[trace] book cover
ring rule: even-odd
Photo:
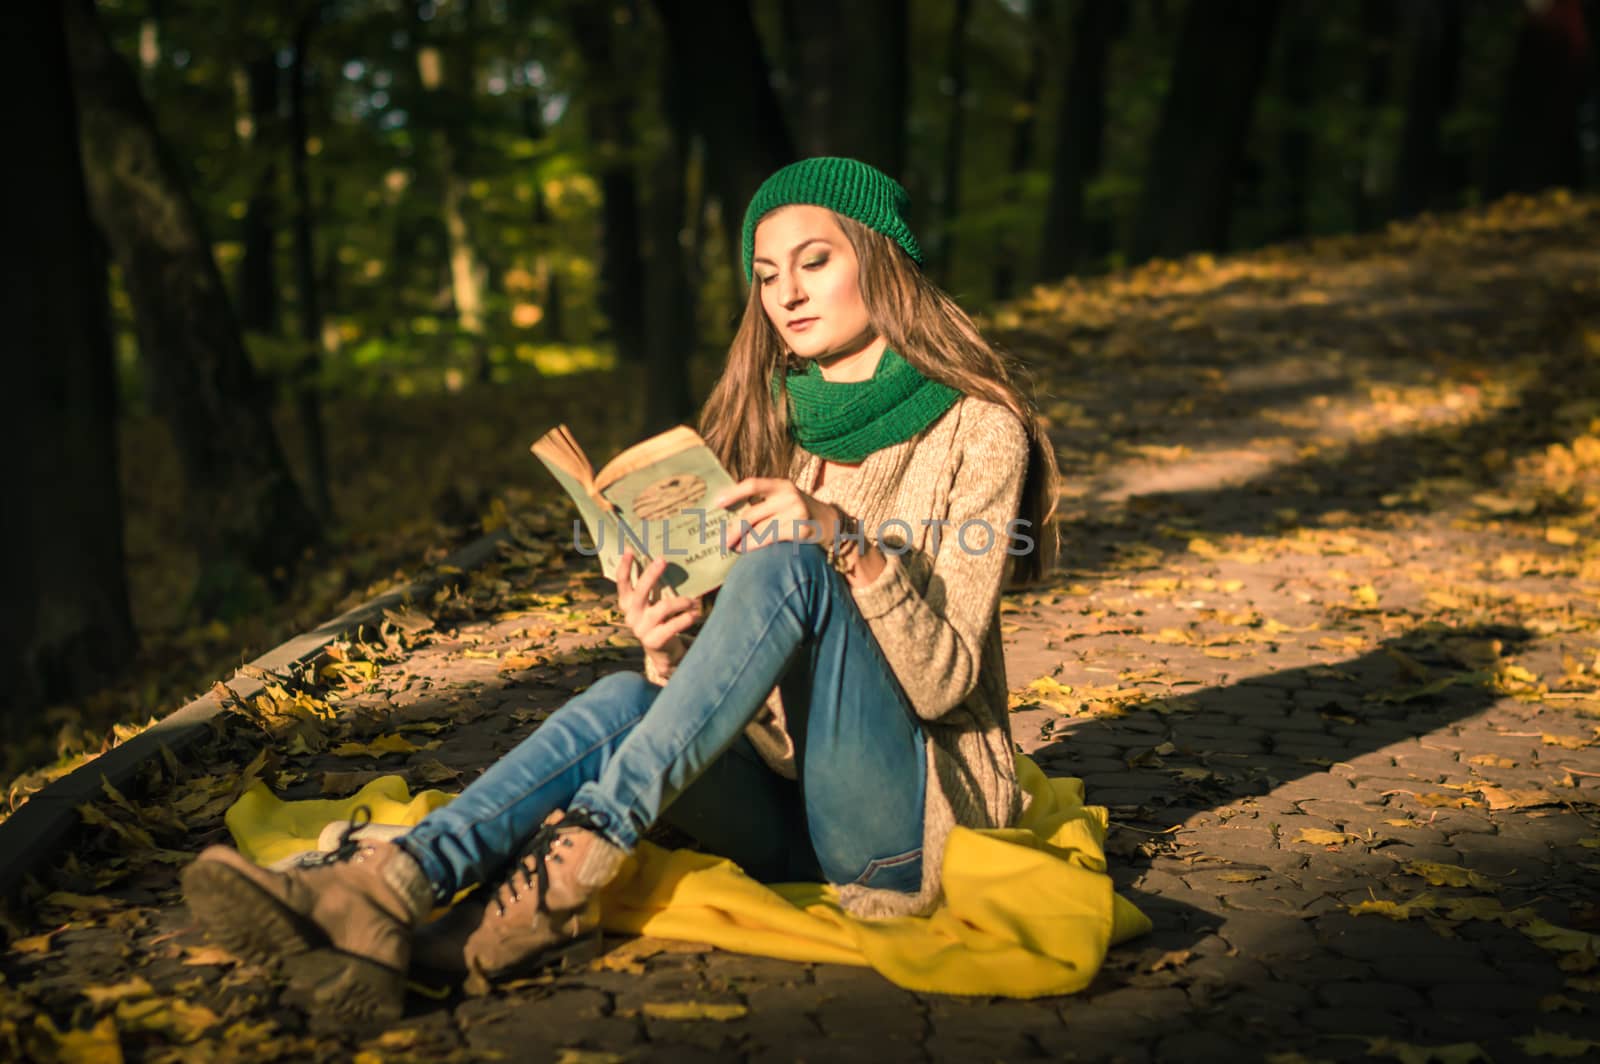
[[[729,529],[736,528],[737,517],[728,509],[710,506],[710,500],[734,482],[700,435],[682,425],[628,448],[596,472],[568,428],[562,424],[538,440],[531,447],[574,502],[590,541],[578,549],[597,558],[606,577],[614,580],[623,549],[631,546],[641,568],[658,557],[668,562],[658,586],[685,597],[696,597],[721,585],[738,554],[724,549]]]

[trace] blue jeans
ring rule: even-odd
[[[910,892],[920,889],[926,763],[924,734],[845,583],[816,545],[777,542],[739,557],[696,638],[664,688],[630,671],[606,676],[565,704],[447,806],[427,817],[399,841],[425,870],[440,901],[471,884],[490,880],[512,860],[553,810],[580,807],[590,812],[611,842],[630,850],[658,819],[693,836],[706,851],[731,858],[753,876],[766,881],[815,880]],[[742,732],[779,685],[796,751],[798,783],[769,770]]]

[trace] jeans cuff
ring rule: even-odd
[[[597,826],[597,831],[606,841],[630,854],[638,845],[640,835],[633,828],[628,817],[596,793],[593,783],[585,783],[578,791],[568,806],[568,812],[580,809],[587,813]]]
[[[453,878],[447,866],[426,848],[411,841],[408,834],[394,840],[395,845],[414,860],[421,869],[429,884],[436,905],[444,905],[454,896]]]
[[[914,893],[920,890],[922,879],[922,864],[923,850],[920,846],[902,854],[886,858],[872,860],[856,879],[853,885],[871,889],[883,889]]]

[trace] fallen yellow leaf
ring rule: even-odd
[[[1073,688],[1048,676],[1038,678],[1030,682],[1022,692],[1013,693],[1010,699],[1012,708],[1029,703],[1037,704],[1064,714],[1075,714],[1081,706],[1081,699],[1072,697]]]
[[[1560,797],[1549,791],[1537,788],[1527,789],[1515,789],[1490,786],[1483,786],[1477,789],[1492,810],[1535,808],[1533,807],[1561,804]]]
[[[1187,949],[1165,951],[1145,971],[1153,973],[1168,969],[1176,969],[1187,963],[1192,956],[1192,951]]]
[[[1516,927],[1532,918],[1532,910],[1524,908],[1507,910],[1498,899],[1485,896],[1463,898],[1448,898],[1438,901],[1437,905],[1450,920],[1481,920],[1498,922],[1507,927]]]
[[[42,934],[16,940],[11,943],[10,950],[21,953],[48,953],[51,947],[54,936],[65,930],[67,925],[63,926]]]
[[[239,958],[223,949],[212,945],[204,945],[196,947],[185,947],[182,964],[186,966],[232,966],[240,963]]]
[[[369,681],[377,677],[379,669],[377,663],[369,660],[352,660],[348,661],[334,661],[320,667],[317,671],[318,680],[341,679],[352,681]]]
[[[137,1000],[125,1000],[118,1003],[115,1015],[120,1026],[126,1030],[148,1031],[166,1036],[180,1042],[187,1043],[197,1040],[204,1032],[220,1023],[220,1017],[208,1008],[169,997],[153,997]]]
[[[97,1009],[122,1001],[152,996],[155,992],[154,987],[144,978],[136,976],[126,982],[102,986],[86,986],[81,989],[81,993],[90,1000],[93,1007]]]
[[[569,1047],[564,1047],[558,1051],[555,1064],[623,1064],[628,1059],[624,1055],[608,1051]]]
[[[1498,889],[1498,885],[1481,874],[1463,867],[1449,864],[1414,860],[1406,863],[1403,867],[1404,872],[1422,877],[1432,886],[1471,887],[1483,890],[1493,891]]]
[[[347,742],[335,747],[330,751],[333,755],[343,757],[381,757],[388,754],[405,754],[434,749],[441,745],[441,740],[432,740],[419,745],[412,742],[403,735],[397,734],[388,734],[366,743]]]
[[[1314,828],[1303,828],[1294,841],[1323,846],[1341,846],[1359,837],[1346,832]]]
[[[455,780],[460,776],[459,771],[446,765],[435,758],[427,758],[419,761],[410,766],[409,775],[415,780],[429,784],[436,784]]]
[[[1403,902],[1380,900],[1370,900],[1348,905],[1348,911],[1354,915],[1369,914],[1379,915],[1396,920],[1408,920],[1422,912],[1432,911],[1436,904],[1436,900],[1431,894],[1422,894]]]
[[[1581,1002],[1561,994],[1551,994],[1541,998],[1538,1003],[1538,1010],[1546,1013],[1561,1012],[1583,1013],[1587,1007]]]
[[[401,724],[396,727],[396,733],[416,733],[434,734],[453,727],[453,722],[434,719],[432,720],[420,720]]]
[[[661,941],[647,937],[642,937],[627,941],[590,962],[590,970],[603,971],[619,971],[631,974],[642,974],[644,970],[643,961],[662,952],[663,948]]]
[[[1476,1043],[1458,1043],[1434,1046],[1424,1046],[1401,1042],[1387,1038],[1369,1038],[1367,1056],[1388,1056],[1399,1060],[1403,1064],[1470,1064],[1491,1059]]]
[[[1582,1057],[1600,1048],[1600,1041],[1575,1037],[1555,1032],[1536,1030],[1536,1034],[1516,1039],[1517,1045],[1530,1056],[1539,1057],[1574,1058]]]
[[[742,1018],[748,1014],[748,1009],[745,1005],[734,1003],[689,1002],[646,1002],[642,1007],[643,1014],[650,1018],[672,1021],[710,1020],[724,1022]]]
[[[1392,647],[1385,647],[1385,654],[1398,665],[1410,680],[1420,683],[1426,681],[1429,674],[1428,668],[1412,656],[1402,651]]]
[[[47,894],[41,903],[43,907],[65,909],[88,912],[103,912],[116,909],[120,903],[103,896],[91,896],[61,891]]]
[[[123,1058],[116,1024],[111,1016],[104,1017],[89,1029],[60,1031],[45,1015],[39,1014],[34,1017],[33,1027],[24,1038],[24,1059],[55,1060],[77,1064],[122,1064]]]
[[[1463,796],[1445,794],[1440,792],[1431,792],[1415,795],[1416,800],[1424,806],[1438,808],[1472,808],[1478,804],[1471,799]]]
[[[1543,948],[1561,952],[1587,952],[1591,954],[1600,953],[1600,935],[1561,927],[1542,919],[1534,919],[1525,924],[1521,930]]]

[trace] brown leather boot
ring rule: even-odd
[[[405,974],[410,962],[412,930],[432,908],[432,889],[417,861],[391,841],[355,838],[358,822],[333,852],[308,856],[299,866],[282,872],[261,868],[230,847],[210,846],[181,873],[182,887],[189,908],[210,938],[246,960],[274,966],[286,959],[326,948],[316,999],[332,1010],[351,1019],[397,1019],[403,1010]]]
[[[633,873],[630,855],[596,832],[597,824],[584,809],[552,813],[487,903],[481,924],[467,939],[463,956],[470,972],[487,979],[497,978],[533,960],[549,948],[569,941],[598,926],[600,913],[596,895],[606,885]]]
[[[424,971],[458,980],[470,974],[465,959],[466,942],[483,921],[486,902],[479,891],[458,903],[440,918],[418,928],[413,938],[412,955],[412,972]]]

